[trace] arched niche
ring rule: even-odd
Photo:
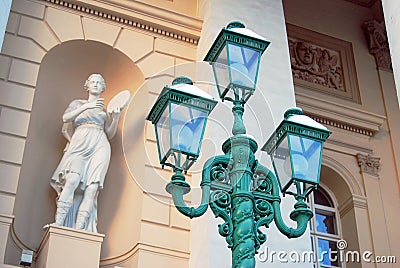
[[[116,93],[127,88],[133,95],[138,94],[146,97],[145,101],[138,103],[131,103],[121,117],[118,133],[111,142],[112,156],[104,187],[99,196],[98,213],[98,231],[106,235],[102,246],[101,259],[110,259],[124,254],[132,248],[139,239],[142,192],[130,174],[125,161],[124,152],[135,156],[130,160],[137,161],[136,174],[143,174],[140,170],[144,168],[144,151],[143,136],[145,112],[147,111],[147,92],[137,92],[144,81],[144,77],[140,69],[123,53],[107,45],[93,41],[74,40],[63,43],[51,49],[42,60],[38,77],[18,187],[14,210],[15,219],[13,229],[15,234],[13,239],[8,240],[6,255],[6,263],[18,264],[19,260],[21,247],[37,250],[44,232],[43,225],[54,222],[56,192],[50,187],[49,180],[61,157],[66,141],[61,132],[63,112],[72,100],[88,98],[83,85],[88,76],[93,73],[102,73],[108,87],[102,96],[106,99],[106,104]],[[130,134],[122,145],[122,136],[123,128]]]

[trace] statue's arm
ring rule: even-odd
[[[119,119],[120,119],[121,112],[122,111],[118,108],[108,113],[108,114],[105,126],[105,132],[108,138],[108,139],[112,139],[115,135],[117,131]]]
[[[88,109],[99,108],[103,108],[104,104],[104,98],[100,98],[94,102],[87,102],[83,104],[82,105],[82,101],[78,100],[75,100],[71,102],[71,103],[64,113],[62,118],[64,123],[72,122],[76,117],[84,111]]]
[[[86,109],[84,105],[81,105],[80,101],[78,100],[73,100],[69,105],[65,111],[62,118],[63,122],[66,123],[72,122],[76,117]]]

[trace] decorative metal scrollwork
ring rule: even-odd
[[[273,221],[274,217],[274,211],[272,206],[270,202],[264,199],[255,199],[254,205],[255,219],[256,223],[255,223],[254,227],[256,242],[255,247],[256,251],[259,249],[260,245],[264,243],[265,242],[267,238],[266,236],[259,228],[263,226],[267,228],[268,228],[270,223]]]
[[[272,184],[271,180],[267,175],[262,172],[256,172],[253,177],[253,189],[251,190],[255,191],[270,194],[272,190]]]
[[[231,196],[225,191],[221,190],[217,190],[212,192],[210,198],[210,206],[215,216],[222,218],[225,222],[219,225],[219,234],[224,237],[225,237],[230,249],[233,245],[233,241],[232,237],[233,229],[233,225],[231,217]]]
[[[230,181],[227,168],[225,165],[219,164],[218,164],[211,169],[211,178],[212,182],[217,181],[221,183],[228,184],[230,184]]]

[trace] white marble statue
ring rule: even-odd
[[[97,199],[99,192],[103,186],[111,155],[111,148],[108,140],[114,137],[116,133],[121,111],[126,105],[129,100],[125,94],[125,104],[115,105],[108,104],[107,112],[104,108],[104,99],[99,96],[103,93],[106,87],[103,77],[99,74],[92,74],[86,81],[84,87],[88,92],[89,96],[87,100],[73,100],[65,111],[62,118],[64,123],[63,130],[63,134],[68,141],[67,147],[65,148],[63,156],[51,179],[51,185],[57,192],[57,209],[55,217],[55,225],[65,226],[82,230],[93,232],[97,232]],[[125,93],[131,96],[127,90]]]

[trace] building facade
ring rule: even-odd
[[[61,132],[63,112],[72,99],[85,98],[83,83],[91,73],[102,73],[107,85],[105,96],[106,102],[119,91],[128,89],[133,96],[129,105],[123,112],[117,135],[111,142],[112,156],[104,187],[99,196],[98,211],[98,232],[105,235],[101,247],[99,267],[230,267],[230,253],[223,238],[218,235],[217,226],[221,222],[208,212],[201,218],[190,220],[179,214],[164,187],[173,173],[160,167],[153,127],[145,118],[165,85],[170,85],[174,77],[184,75],[191,77],[197,85],[217,98],[210,66],[202,61],[221,28],[234,20],[240,20],[250,29],[267,38],[272,43],[262,57],[256,93],[248,102],[244,118],[247,129],[261,147],[282,119],[285,109],[295,106],[301,107],[305,113],[330,129],[332,133],[324,148],[320,190],[309,199],[314,215],[307,233],[298,239],[286,239],[273,224],[266,232],[268,239],[257,256],[257,267],[397,267],[392,257],[400,258],[400,233],[396,224],[399,220],[400,203],[399,180],[400,134],[398,97],[393,73],[398,71],[396,53],[389,54],[395,50],[396,6],[389,1],[369,0],[306,0],[302,1],[278,0],[243,1],[199,0],[111,0],[107,1],[61,0],[12,0],[0,56],[0,267],[18,267],[23,248],[34,252],[34,266],[42,251],[41,242],[45,234],[43,226],[54,221],[56,192],[50,187],[50,178],[60,159],[66,142]],[[229,137],[232,123],[230,106],[220,102],[210,117],[200,158],[187,175],[193,189],[186,201],[195,206],[200,198],[199,184],[202,165],[210,157],[221,152],[221,144]],[[279,258],[267,254],[274,252],[305,252],[338,251],[339,241],[345,243],[343,251],[369,255],[359,260],[338,261],[321,258],[306,262],[287,257]],[[290,224],[289,214],[295,202],[290,197],[284,197],[282,207],[286,222]],[[258,151],[256,157],[266,166],[270,165],[268,154]],[[385,21],[389,31],[387,39]]]

